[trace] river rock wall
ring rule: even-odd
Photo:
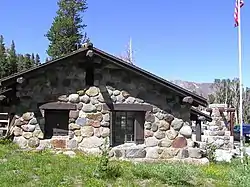
[[[227,127],[226,124],[229,120],[230,117],[228,113],[226,112],[220,113],[218,107],[228,108],[226,107],[228,106],[221,104],[212,104],[214,105],[210,105],[209,108],[212,108],[212,113],[211,118],[212,116],[212,122],[208,122],[206,125],[206,130],[204,130],[204,135],[202,135],[202,141],[209,145],[216,145],[214,146],[218,149],[230,150],[233,149],[234,144],[233,137],[234,136],[230,136],[230,132]]]
[[[35,77],[25,81],[25,83],[17,87],[17,95],[20,101],[15,107],[16,117],[14,132],[14,141],[23,148],[34,148],[39,150],[48,148],[65,149],[78,149],[87,153],[101,153],[99,148],[107,139],[109,143],[111,121],[110,120],[110,112],[102,108],[107,101],[102,93],[108,93],[109,98],[114,104],[118,103],[133,104],[134,103],[151,105],[154,110],[146,112],[145,118],[144,131],[145,138],[143,144],[137,145],[132,143],[120,145],[112,148],[110,153],[112,157],[123,158],[145,158],[158,159],[181,158],[201,158],[202,154],[200,149],[194,147],[194,143],[191,139],[192,133],[190,122],[190,106],[181,104],[181,98],[172,92],[153,83],[138,75],[119,69],[100,68],[95,70],[95,77],[94,86],[89,87],[85,85],[85,81],[86,71],[80,67],[69,62],[49,70],[42,72]],[[39,103],[54,102],[56,101],[76,104],[78,109],[69,111],[69,131],[68,136],[54,136],[50,139],[44,139],[44,128],[45,122],[43,112],[38,109]]]

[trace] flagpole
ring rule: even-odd
[[[133,62],[133,58],[132,54],[133,56],[132,51],[132,40],[130,36],[129,45],[129,52],[130,56],[129,56],[131,64]]]
[[[243,105],[243,97],[242,99],[243,93],[242,75],[242,44],[241,39],[242,41],[241,34],[241,0],[239,0],[237,1],[238,13],[238,54],[239,72],[239,81],[240,95],[239,112],[240,131],[240,150],[241,156],[240,154],[241,159],[241,163],[243,163],[243,147],[244,149],[243,140]]]

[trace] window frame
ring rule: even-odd
[[[68,110],[55,110],[51,109],[49,110],[45,110],[45,118],[44,135],[45,139],[49,139],[53,137],[60,136],[68,136],[69,134],[69,112]],[[59,117],[60,115],[60,119]]]
[[[153,106],[149,104],[141,104],[133,103],[135,104],[119,103],[111,103],[113,102],[109,103],[103,104],[103,110],[106,110],[110,112],[110,146],[112,147],[116,146],[114,143],[113,138],[114,124],[113,120],[114,120],[113,112],[119,111],[128,112],[137,112],[135,113],[140,114],[142,115],[138,115],[137,122],[137,123],[141,125],[135,125],[135,127],[138,128],[134,131],[138,134],[140,134],[137,132],[142,132],[139,137],[136,138],[136,144],[143,144],[145,140],[144,134],[145,132],[145,127],[144,129],[145,124],[145,120],[146,112],[152,112],[153,110]]]
[[[69,134],[69,114],[70,110],[75,110],[77,109],[76,105],[71,103],[55,102],[48,102],[50,103],[38,104],[40,105],[39,108],[41,112],[42,110],[44,114],[43,116],[45,120],[44,131],[44,139],[49,139],[53,137],[54,136],[68,136]],[[58,124],[59,123],[65,123],[65,125],[61,125],[66,128],[65,129],[61,128],[62,127],[56,129],[68,130],[68,134],[62,135],[54,135],[53,129],[54,130]],[[61,120],[61,118],[54,118],[53,120],[53,115],[55,116],[59,116],[60,113],[64,115],[64,120]],[[53,122],[51,122],[48,118],[51,118],[52,116]]]
[[[143,144],[144,142],[144,135],[145,113],[147,112],[143,111],[136,111],[120,110],[116,110],[111,112],[111,117],[110,132],[110,139],[111,139],[110,143],[112,147],[128,143]],[[117,129],[117,122],[115,121],[117,118],[116,114],[121,112],[126,114],[126,121],[127,121],[128,113],[133,113],[133,136],[134,136],[132,141],[127,141],[124,137],[124,142],[117,142],[115,139],[115,135],[117,132],[118,131],[122,129]],[[119,115],[120,119],[122,116],[123,115]],[[124,136],[126,136],[126,132],[125,131]],[[127,122],[126,123],[127,126]]]

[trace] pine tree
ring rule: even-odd
[[[4,38],[1,34],[0,36],[0,78],[1,78],[5,76],[6,76],[7,64],[6,48],[5,47]]]
[[[41,64],[40,59],[40,58],[39,54],[36,54],[35,59],[35,65],[37,66]]]
[[[17,68],[18,64],[17,66],[18,61],[16,52],[15,45],[14,41],[12,40],[10,49],[8,51],[7,64],[8,68],[6,73],[9,75],[13,74],[17,72]]]
[[[25,69],[24,58],[25,57],[21,54],[18,54],[18,68],[17,66],[18,72],[19,72]]]
[[[47,52],[49,56],[53,59],[69,53],[77,49],[77,47],[87,40],[85,32],[83,35],[83,31],[86,26],[83,22],[82,14],[86,11],[87,7],[86,0],[59,0],[57,4],[58,4],[59,8],[57,12],[57,16],[55,17],[51,27],[45,36],[46,36],[50,43]]]
[[[31,55],[31,62],[32,66],[33,66],[37,65],[35,63],[35,56],[33,52]]]
[[[31,55],[29,54],[25,54],[24,57],[24,69],[29,69],[35,65],[32,63]]]

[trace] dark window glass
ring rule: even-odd
[[[112,143],[114,146],[119,145],[125,143],[135,142],[136,143],[143,143],[144,137],[144,119],[145,113],[143,112],[129,112],[115,111],[117,112],[113,112],[112,121]]]

